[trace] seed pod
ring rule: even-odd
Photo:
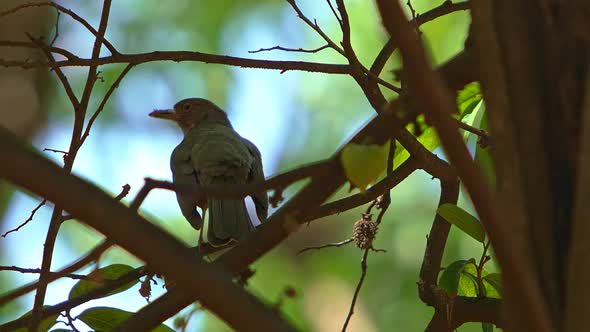
[[[355,222],[353,230],[353,237],[356,244],[360,249],[365,249],[372,248],[372,243],[375,237],[377,229],[377,224],[370,219],[370,216],[363,216],[363,218]]]

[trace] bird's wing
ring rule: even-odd
[[[198,176],[193,167],[190,160],[190,146],[184,140],[180,145],[176,147],[172,154],[170,163],[173,176],[173,183],[178,186],[187,186],[192,187],[196,186],[199,182]],[[177,192],[176,195],[179,206],[183,215],[196,230],[201,229],[203,221],[201,215],[195,210],[199,203],[195,197]]]
[[[243,137],[242,140],[246,145],[249,151],[253,158],[253,163],[248,176],[248,182],[261,182],[265,180],[262,161],[260,152],[257,147],[253,143]],[[255,206],[257,215],[260,221],[261,222],[265,222],[268,214],[268,196],[266,191],[261,191],[256,193],[252,196]]]
[[[225,179],[220,182],[241,183],[246,183],[253,160],[246,146],[242,143],[241,138],[237,133],[230,128],[219,125],[206,126],[201,126],[194,137],[190,156],[192,166],[196,171],[201,183],[206,185],[216,182],[215,179]]]

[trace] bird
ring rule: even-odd
[[[170,161],[174,185],[218,185],[245,184],[264,181],[264,173],[260,151],[253,143],[239,135],[232,126],[225,112],[211,101],[203,98],[188,98],[177,102],[170,110],[155,110],[148,115],[155,118],[170,120],[176,123],[185,136],[180,144],[173,150]],[[215,248],[242,241],[254,228],[245,205],[244,198],[227,198],[203,196],[199,198],[176,191],[178,204],[183,215],[195,230],[201,230],[199,238],[199,247],[202,243],[203,235],[202,229],[206,210],[209,212],[207,235],[208,242]],[[250,195],[254,203],[257,216],[261,223],[266,221],[268,210],[268,197],[265,190]],[[199,214],[197,207],[201,209],[203,215]]]

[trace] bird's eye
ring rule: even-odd
[[[183,103],[182,109],[186,111],[187,111],[191,108],[191,104],[189,103],[185,103],[184,105]]]

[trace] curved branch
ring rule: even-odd
[[[114,203],[111,197],[92,185],[75,176],[67,174],[55,164],[29,150],[15,136],[4,129],[0,129],[0,150],[11,156],[11,163],[0,163],[0,173],[3,178],[30,191],[38,194],[59,205],[82,221],[104,234],[112,241],[146,262],[155,270],[169,276],[177,282],[178,290],[191,297],[197,298],[208,308],[237,329],[244,330],[259,326],[275,331],[287,331],[292,330],[291,326],[270,309],[240,287],[234,284],[227,272],[195,258],[194,253],[173,237],[155,226],[133,211],[118,203]],[[206,290],[200,285],[207,285]]]
[[[81,24],[90,32],[103,43],[112,54],[118,54],[118,52],[104,37],[104,35],[99,37],[98,31],[93,28],[87,21],[74,12],[54,2],[30,2],[12,8],[0,13],[0,18],[5,16],[10,15],[27,8],[48,6],[56,9],[57,11],[62,12]]]

